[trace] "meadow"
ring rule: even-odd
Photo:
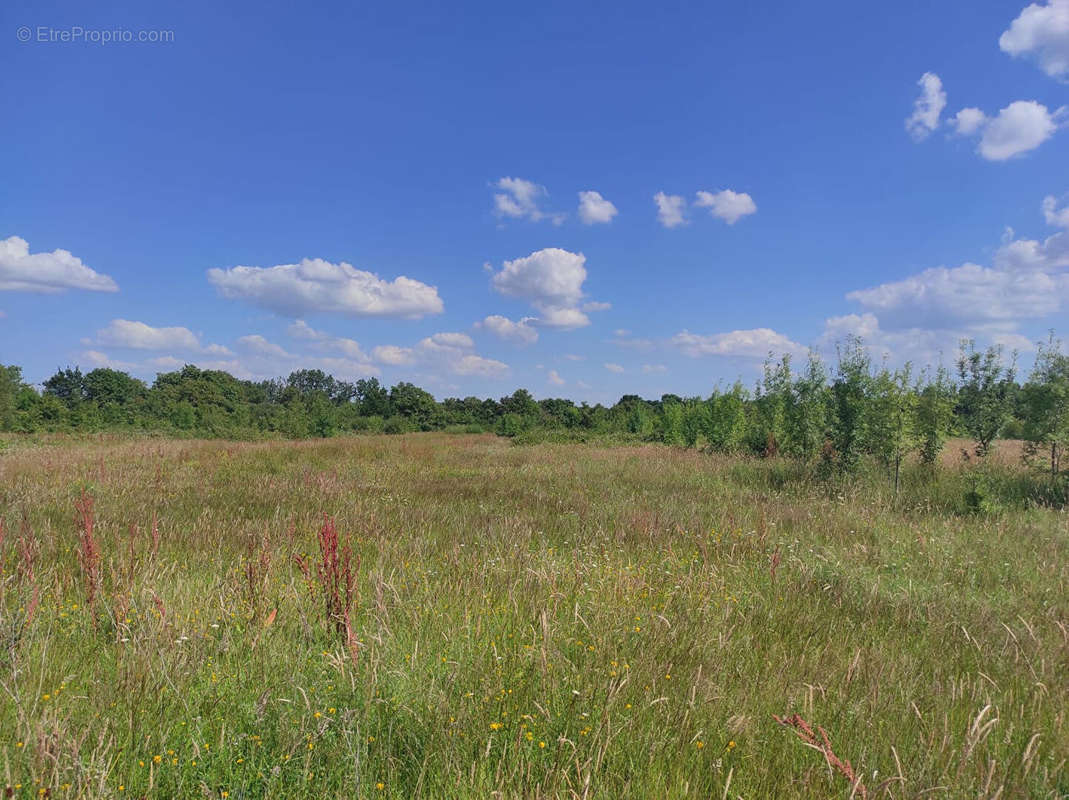
[[[797,477],[787,462],[648,445],[546,444],[518,446],[493,435],[420,434],[249,443],[108,436],[11,438],[0,458],[0,731],[0,784],[11,797],[396,798],[424,797],[637,798],[1058,798],[1069,794],[1069,513],[1037,503],[1005,504],[968,514],[959,501],[971,478],[959,464],[907,469],[897,498],[883,477],[863,474],[836,485]]]

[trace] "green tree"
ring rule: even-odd
[[[815,352],[810,352],[805,371],[795,380],[786,419],[788,449],[791,454],[808,462],[818,457],[825,440],[828,416],[827,371],[823,362]]]
[[[1041,457],[1047,460],[1051,477],[1056,476],[1060,470],[1062,457],[1069,442],[1069,356],[1061,352],[1061,344],[1051,336],[1047,343],[1039,345],[1032,372],[1027,383],[1022,388],[1022,406],[1025,416],[1024,435],[1027,441],[1027,455],[1032,459]]]
[[[407,419],[420,430],[432,430],[439,409],[434,397],[429,393],[411,383],[401,382],[394,386],[390,392],[390,405],[395,413]]]
[[[958,397],[957,413],[963,427],[974,441],[976,457],[984,458],[989,452],[991,445],[1011,416],[1015,371],[1013,363],[1004,367],[1001,346],[990,347],[984,352],[977,351],[973,340],[963,340],[961,346],[957,365],[960,382]]]
[[[872,395],[869,408],[870,418],[867,432],[869,449],[883,465],[893,471],[894,494],[898,493],[903,458],[917,447],[916,422],[915,413],[917,398],[912,386],[911,365],[907,362],[903,368],[892,372],[885,366],[873,378],[871,384]]]
[[[837,346],[838,362],[836,374],[831,386],[832,414],[832,444],[835,452],[828,454],[835,458],[835,463],[840,474],[851,473],[857,469],[868,438],[868,429],[870,418],[868,404],[872,382],[870,358],[862,340],[854,336]]]
[[[72,409],[86,401],[87,397],[86,380],[80,369],[76,367],[69,367],[59,370],[43,383],[44,393],[60,400],[68,409]]]
[[[0,365],[0,430],[11,431],[16,430],[16,421],[17,399],[20,391],[23,387],[21,368],[13,365],[9,366]]]
[[[921,461],[929,465],[935,465],[953,423],[954,413],[955,388],[948,372],[944,367],[940,367],[932,376],[923,375],[914,390],[917,395],[915,424],[920,443],[919,449]]]

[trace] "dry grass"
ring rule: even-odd
[[[4,521],[0,607],[1,777],[19,797],[156,797],[702,797],[870,797],[1064,798],[1069,792],[1069,519],[1064,512],[1036,509],[974,518],[933,512],[918,502],[892,508],[883,491],[861,481],[838,492],[775,480],[776,465],[647,446],[608,449],[576,444],[517,448],[491,436],[420,435],[282,443],[53,438],[11,446],[0,459],[0,516]],[[95,608],[87,603],[85,521],[75,525],[74,510],[83,490],[93,499],[93,539],[99,558]],[[802,742],[772,716],[797,714],[830,738]],[[343,625],[345,544],[357,569],[348,626]],[[330,560],[319,542],[327,513],[340,535]],[[327,581],[298,562],[327,564]]]

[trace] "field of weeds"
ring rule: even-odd
[[[778,465],[661,447],[513,446],[493,436],[418,435],[252,444],[137,439],[65,440],[10,446],[0,457],[0,721],[1,785],[14,797],[395,798],[425,797],[706,798],[1058,798],[1069,794],[1069,514],[1040,506],[969,515],[927,498],[922,484],[906,482],[900,503],[868,478],[837,489],[785,479]]]

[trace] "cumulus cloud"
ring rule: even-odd
[[[572,330],[590,325],[590,320],[586,313],[577,308],[543,307],[541,316],[533,320],[533,323],[543,327],[564,330]]]
[[[834,359],[836,346],[851,337],[860,337],[874,362],[886,359],[901,363],[910,361],[918,365],[930,365],[943,363],[956,352],[961,339],[971,335],[968,331],[958,328],[907,328],[890,331],[882,329],[876,316],[871,313],[840,315],[826,320],[824,331],[816,342],[817,348]]]
[[[698,335],[685,330],[671,338],[671,344],[681,349],[683,353],[691,357],[697,357],[714,355],[721,356],[762,358],[770,354],[799,354],[805,352],[805,348],[788,337],[769,328],[748,329],[710,335]]]
[[[486,377],[499,377],[508,372],[508,364],[474,354],[467,354],[454,361],[451,366],[454,374],[461,375],[474,375]]]
[[[427,352],[438,353],[447,353],[459,350],[466,350],[474,347],[474,341],[466,334],[457,332],[435,333],[421,340],[419,347]]]
[[[877,314],[882,324],[894,328],[925,327],[945,327],[948,323],[974,325],[985,322],[1005,322],[1025,318],[1043,317],[1058,310],[1069,286],[1065,276],[1055,276],[1039,271],[1006,271],[966,263],[956,268],[939,267],[928,269],[902,280],[848,293],[846,297]]]
[[[304,320],[297,320],[287,327],[287,332],[295,339],[311,342],[311,346],[319,350],[340,352],[348,358],[364,362],[368,359],[358,342],[350,338],[342,337],[337,337],[325,332],[312,329]]]
[[[92,349],[84,351],[80,357],[94,367],[128,371],[135,369],[137,365],[133,363],[114,359],[100,351]]]
[[[563,386],[566,382],[559,374],[556,370],[550,370],[547,375],[547,380],[552,384],[558,386]]]
[[[959,135],[969,136],[979,131],[988,120],[986,115],[981,109],[969,107],[959,110],[951,121],[951,124]]]
[[[521,178],[503,177],[494,186],[502,191],[494,194],[494,213],[499,217],[506,218],[527,219],[535,222],[547,219],[559,226],[565,219],[565,215],[560,213],[549,213],[542,210],[539,205],[542,198],[549,197],[545,187]]]
[[[578,213],[581,220],[584,224],[591,225],[601,223],[609,223],[618,214],[618,210],[613,203],[607,200],[597,191],[588,190],[579,192],[579,204]]]
[[[111,277],[94,271],[67,250],[57,249],[51,252],[30,253],[28,242],[16,235],[0,241],[0,291],[20,291],[40,293],[56,293],[71,289],[90,291],[117,292],[119,287]]]
[[[475,327],[487,330],[500,339],[520,344],[531,344],[537,341],[539,335],[537,330],[529,324],[531,318],[524,318],[516,322],[500,315],[492,315],[477,323]]]
[[[1007,232],[1011,235],[996,252],[994,259],[994,267],[1001,269],[1015,271],[1038,271],[1052,272],[1069,266],[1069,206],[1059,208],[1057,199],[1053,196],[1046,196],[1042,202],[1041,208],[1047,224],[1066,229],[1053,234],[1042,241],[1027,239],[1012,239],[1012,231]]]
[[[290,359],[294,357],[279,345],[271,342],[261,335],[257,334],[241,336],[237,341],[248,352],[263,356],[285,359]]]
[[[469,376],[500,377],[509,371],[508,365],[496,360],[483,357],[474,352],[474,341],[467,334],[456,332],[443,332],[426,337],[413,347],[403,347],[392,345],[377,346],[373,351],[374,358],[381,363],[393,365],[420,365],[434,369],[442,369],[455,375]]]
[[[952,353],[961,338],[975,338],[1025,352],[1033,346],[1018,330],[1023,323],[1064,313],[1069,300],[1069,211],[1050,195],[1040,205],[1046,223],[1063,229],[1044,240],[1015,239],[1010,229],[994,256],[992,268],[968,262],[954,268],[934,267],[904,278],[849,293],[846,297],[862,306],[863,313],[829,318],[819,344],[825,346],[849,333],[862,336],[876,354],[890,353],[898,362],[909,359],[919,363],[933,363],[941,353]]]
[[[707,191],[698,191],[696,196],[695,205],[704,208],[708,208],[712,216],[723,220],[731,226],[744,216],[756,213],[757,208],[751,196],[746,193],[738,193],[730,189],[725,189],[714,194]]]
[[[605,369],[611,372],[619,374],[625,372],[625,368],[621,365],[614,363],[607,362],[603,365]]]
[[[407,365],[415,363],[415,354],[412,348],[403,347],[392,345],[381,345],[375,347],[372,352],[373,358],[380,363],[391,365]]]
[[[1011,55],[1028,57],[1035,61],[1046,74],[1057,79],[1069,79],[1069,0],[1049,0],[1044,4],[1030,4],[1023,9],[1020,14],[1000,36],[999,43],[1001,50]]]
[[[673,228],[686,224],[685,214],[686,202],[681,195],[669,195],[660,190],[653,198],[658,210],[658,220],[664,228]]]
[[[646,374],[662,374],[667,372],[668,368],[662,364],[642,364],[642,372]]]
[[[224,298],[243,300],[286,316],[296,316],[317,312],[337,313],[355,317],[382,317],[417,318],[442,312],[444,307],[436,288],[404,276],[388,281],[373,273],[357,269],[345,262],[336,264],[320,259],[304,259],[297,264],[287,264],[264,268],[259,267],[239,266],[228,269],[208,269],[208,278]]]
[[[232,354],[226,347],[216,344],[202,345],[198,336],[186,327],[154,327],[142,322],[123,319],[114,319],[104,328],[97,331],[96,344],[103,346],[142,350],[175,350],[223,356]]]
[[[973,131],[980,130],[981,136],[977,151],[986,160],[1002,161],[1034,150],[1051,137],[1057,128],[1056,120],[1064,115],[1064,106],[1052,113],[1043,105],[1035,101],[1016,101],[999,111],[998,115],[979,124]]]
[[[914,109],[912,113],[905,121],[905,128],[915,141],[920,141],[926,138],[938,127],[941,115],[947,103],[947,99],[940,77],[934,73],[927,72],[919,79],[918,84],[921,88],[921,93],[914,103]]]
[[[505,261],[501,271],[493,274],[492,283],[495,289],[503,295],[528,300],[540,313],[540,317],[528,319],[531,325],[563,329],[572,329],[589,325],[590,319],[579,306],[584,296],[583,284],[587,276],[584,255],[557,248],[545,248],[525,257]],[[602,310],[601,304],[588,304],[584,307],[591,311]]]

